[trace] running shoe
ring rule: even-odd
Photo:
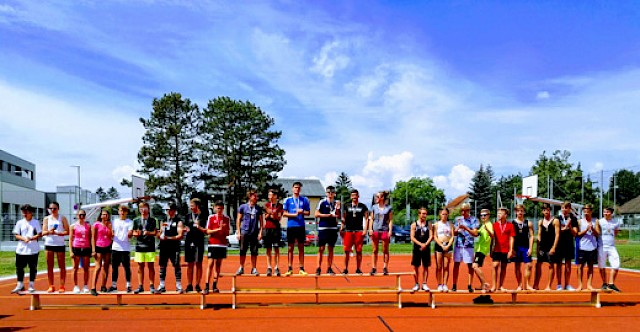
[[[300,268],[299,271],[299,275],[306,276],[309,274],[302,268]]]
[[[372,268],[370,274],[371,276],[375,275],[377,271],[376,272],[376,268]]]
[[[272,268],[270,267],[268,267],[266,271],[266,276],[272,276]]]
[[[315,271],[316,276],[320,276],[321,274],[321,268],[319,267],[316,269],[316,273]]]
[[[108,290],[108,293],[114,293],[118,292],[118,291],[117,287],[112,287],[114,286],[110,287]]]
[[[610,284],[609,283],[608,288],[611,290],[615,292],[621,293],[619,292],[621,292],[620,288],[619,290],[615,284]]]
[[[473,293],[474,291],[473,287],[470,285],[468,285],[468,291],[469,293]]]
[[[360,269],[356,269],[355,273],[359,275],[362,275],[363,273]]]
[[[387,268],[385,266],[383,269],[383,275],[388,275],[389,273]]]
[[[419,290],[420,289],[420,285],[416,283],[412,289],[413,292],[415,292]]]
[[[333,268],[329,267],[326,272],[328,275],[334,276],[335,274],[335,272],[331,269]]]
[[[443,285],[443,290],[442,288],[443,292],[448,292],[449,290],[447,286],[448,285]]]
[[[239,267],[239,268],[236,273],[237,276],[242,275],[244,274],[244,270],[243,267]]]
[[[10,292],[13,294],[15,294],[19,292],[25,291],[25,290],[24,286],[19,285]]]
[[[293,273],[294,272],[290,269],[283,275],[287,277],[292,275]]]
[[[59,290],[57,291],[60,293],[65,293],[65,291],[66,291],[64,286],[60,286]]]
[[[213,293],[219,293],[219,289],[217,287],[213,287],[212,290]]]
[[[195,291],[198,293],[200,293],[202,290],[200,286],[199,285],[199,284],[195,286]]]
[[[437,289],[438,292],[442,292],[443,290],[443,285],[439,285],[438,284]]]
[[[259,274],[256,268],[252,268],[251,273],[251,274],[255,276],[259,276]]]
[[[193,286],[190,284],[186,287],[185,292],[188,293],[193,291]]]
[[[150,285],[150,292],[151,294],[155,294],[156,292],[155,287],[152,285]]]
[[[344,269],[342,272],[343,275],[348,275],[349,274],[348,269]]]
[[[91,292],[90,290],[92,296],[98,296],[98,293],[96,289],[94,288],[95,289],[91,289]]]
[[[54,293],[55,291],[55,287],[53,286],[51,286],[47,289],[47,293]]]
[[[607,283],[603,283],[601,288],[604,292],[605,291],[609,290],[609,287]]]
[[[133,291],[131,286],[127,286],[126,291],[128,293],[132,293],[132,291]]]
[[[161,294],[166,292],[166,288],[164,286],[160,286],[157,290],[157,293]]]
[[[135,291],[134,289],[134,294],[136,294],[143,293],[144,291],[144,289],[142,285],[140,285]]]
[[[575,291],[575,287],[574,289],[571,285],[567,285],[565,288],[565,290],[570,291]]]
[[[280,271],[278,267],[276,267],[274,271],[275,271],[275,276],[280,277],[281,275]]]
[[[179,285],[176,289],[176,293],[179,294],[183,294],[183,290]]]
[[[564,289],[563,288],[562,285],[557,285],[556,290],[556,291],[560,291]]]
[[[83,293],[87,294],[91,292],[90,291],[89,287],[85,285],[83,289]]]
[[[33,285],[29,285],[28,292],[30,293],[34,293],[36,291]]]
[[[453,284],[451,291],[453,292],[457,292],[457,285],[455,284]]]
[[[109,290],[107,290],[106,286],[102,286],[100,290],[101,293],[105,293]]]
[[[425,283],[423,283],[422,288],[423,291],[428,291],[426,292],[430,291],[430,290],[427,284]]]
[[[74,285],[73,292],[75,294],[79,294],[81,292],[79,287],[76,285],[75,287]]]
[[[203,295],[207,295],[209,294],[209,290],[210,289],[207,288],[203,289],[202,293]]]

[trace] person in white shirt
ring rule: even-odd
[[[119,272],[118,270],[120,265],[122,265],[125,272],[126,284],[126,289],[128,293],[132,293],[131,282],[130,253],[130,240],[133,234],[133,221],[127,218],[127,214],[129,213],[129,209],[127,205],[120,205],[118,209],[119,217],[113,221],[113,237],[111,262],[112,272],[112,285],[108,290],[108,292],[117,292],[117,284]]]
[[[604,218],[598,220],[598,224],[601,230],[598,245],[598,266],[603,282],[602,290],[611,290],[619,293],[620,291],[615,284],[615,280],[617,276],[620,265],[620,260],[619,255],[615,246],[615,238],[618,234],[619,230],[619,223],[613,217],[614,209],[609,207],[604,210]],[[606,263],[608,259],[610,266],[610,274],[607,284],[606,271]]]
[[[21,205],[23,219],[19,220],[14,227],[13,232],[18,242],[16,249],[16,257],[15,262],[17,278],[17,283],[16,288],[10,293],[16,293],[24,291],[24,271],[27,264],[29,268],[29,274],[30,280],[28,290],[30,292],[35,292],[34,284],[37,273],[37,264],[40,247],[37,241],[42,235],[42,229],[38,220],[34,219],[33,215],[35,208],[28,204]]]
[[[43,231],[47,268],[48,279],[49,285],[48,292],[55,292],[54,281],[54,259],[57,258],[60,277],[60,288],[57,290],[61,293],[65,292],[66,271],[65,260],[65,236],[69,234],[69,226],[67,218],[59,215],[59,203],[54,201],[49,204],[50,215],[44,218],[43,223]]]

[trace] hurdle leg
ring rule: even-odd
[[[428,298],[428,299],[432,309],[435,309],[436,307],[435,298],[435,294],[430,292],[429,291]]]
[[[31,294],[31,299],[30,310],[39,310],[41,309],[40,296],[39,294]]]
[[[232,290],[231,288],[232,294],[232,309],[236,309],[236,295],[237,297],[236,288],[236,277],[235,274],[232,278]]]
[[[318,276],[315,276],[315,291],[316,289],[315,298],[315,303],[318,304],[319,304],[319,293],[317,291],[319,288],[319,280]]]
[[[513,292],[515,293],[511,293],[511,299],[512,297],[511,302],[512,304],[516,304],[517,298],[517,293]]]
[[[203,310],[205,309],[207,305],[206,300],[206,295],[205,295],[201,293],[200,295],[201,301],[200,305],[200,309]]]
[[[596,308],[601,308],[600,297],[600,293],[598,292],[593,292],[592,290],[591,295],[591,305],[592,303],[595,307]]]
[[[117,294],[116,297],[116,303],[119,307],[120,306],[123,304],[122,301],[122,296],[121,294]]]

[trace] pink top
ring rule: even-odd
[[[112,243],[112,237],[110,236],[108,227],[104,225],[101,221],[97,221],[94,225],[94,228],[96,232],[96,246],[101,247],[110,247]]]
[[[85,222],[84,226],[79,223],[74,224],[73,229],[74,241],[73,239],[72,247],[77,248],[90,248],[90,240],[89,236],[90,232],[90,224]]]

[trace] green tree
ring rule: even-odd
[[[392,208],[394,212],[394,223],[401,225],[406,225],[417,218],[417,210],[421,207],[426,207],[430,215],[439,212],[434,210],[434,205],[439,208],[445,201],[445,195],[443,190],[435,186],[432,179],[427,177],[423,178],[414,177],[406,181],[400,181],[396,183],[394,188],[390,194],[392,204]],[[407,202],[409,203],[411,211],[409,220],[407,220],[406,215]]]
[[[351,203],[350,193],[353,188],[352,183],[349,177],[346,172],[341,172],[338,176],[335,182],[336,192],[336,199],[341,201],[345,204]]]
[[[545,150],[540,156],[531,169],[531,175],[538,175],[538,196],[564,201],[577,202],[582,202],[583,188],[581,181],[584,181],[584,202],[596,204],[596,191],[589,176],[586,177],[579,164],[575,167],[569,160],[571,153],[565,150],[564,151],[556,150],[551,156],[547,156]]]
[[[286,163],[284,158],[285,152],[277,143],[283,132],[272,129],[275,123],[274,119],[250,102],[235,101],[227,97],[219,97],[209,101],[203,113],[204,119],[201,131],[202,143],[198,145],[202,152],[202,174],[200,178],[205,181],[205,189],[214,192],[225,193],[227,201],[227,211],[236,210],[245,197],[247,189],[256,189],[260,191],[272,181],[277,178],[277,172],[281,171]]]
[[[514,175],[501,176],[495,183],[492,187],[492,207],[495,208],[497,206],[496,197],[499,190],[502,206],[514,208],[516,203],[514,199],[514,191],[516,194],[520,194],[522,189],[522,175],[518,173]],[[528,207],[529,203],[525,200],[525,206],[528,212]]]
[[[195,189],[198,160],[198,151],[194,148],[198,138],[198,131],[202,123],[202,116],[197,105],[192,103],[189,99],[184,98],[178,93],[165,94],[161,99],[154,98],[152,105],[152,111],[148,119],[139,118],[145,129],[143,137],[143,145],[138,154],[138,160],[141,166],[140,173],[146,175],[148,179],[146,183],[148,191],[161,200],[176,200],[179,210],[186,213],[185,197]]]
[[[636,173],[626,169],[615,171],[610,180],[609,189],[609,195],[613,200],[614,190],[614,177],[615,179],[615,184],[617,187],[615,191],[615,203],[619,206],[624,204],[634,198],[640,196],[640,172]]]
[[[116,199],[120,198],[120,195],[116,188],[112,186],[112,187],[109,188],[106,194],[109,200],[110,199]]]
[[[97,197],[99,202],[103,202],[107,200],[108,199],[108,195],[107,194],[102,187],[98,187],[95,193]]]
[[[493,185],[493,180],[494,176],[493,171],[490,165],[485,168],[481,164],[479,170],[474,175],[471,181],[470,191],[468,193],[471,199],[475,201],[475,206],[477,210],[486,209],[495,210],[495,205],[496,207]]]

